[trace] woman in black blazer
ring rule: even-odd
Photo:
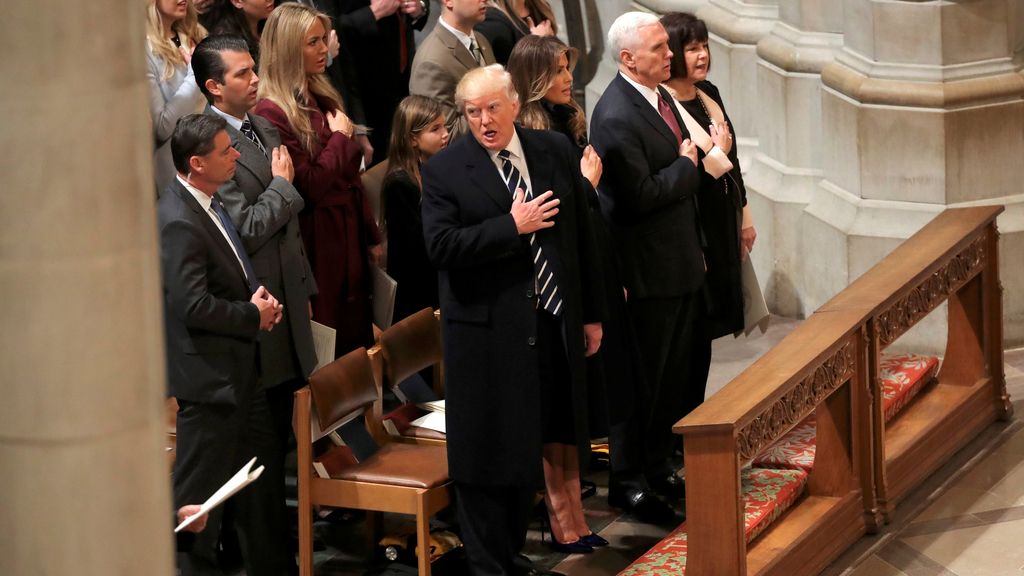
[[[393,316],[396,322],[426,307],[438,308],[437,273],[428,259],[424,242],[420,203],[421,199],[420,165],[448,145],[448,137],[443,106],[437,101],[428,97],[413,95],[402,99],[393,118],[388,154],[389,166],[382,187],[382,205],[387,239],[387,259],[388,273],[398,282]]]
[[[508,69],[519,97],[521,106],[518,121],[523,127],[557,131],[567,136],[577,152],[586,192],[590,221],[601,258],[603,282],[584,286],[583,290],[598,292],[606,301],[609,313],[603,325],[604,335],[599,353],[587,358],[587,388],[590,413],[588,417],[590,437],[606,436],[609,408],[605,393],[606,377],[629,383],[637,370],[630,350],[631,338],[624,338],[625,312],[622,288],[615,270],[608,228],[601,215],[595,188],[600,180],[602,169],[601,160],[587,142],[586,119],[583,110],[572,98],[572,71],[578,53],[553,36],[527,36],[517,43],[509,58]],[[590,530],[583,514],[580,490],[580,464],[573,447],[547,442],[544,447],[545,499],[550,518],[554,548],[561,552],[584,553],[592,551],[593,547],[606,545],[607,541]]]
[[[689,13],[672,13],[664,16],[661,21],[669,35],[669,46],[674,55],[671,66],[671,77],[666,85],[678,103],[680,114],[686,123],[691,117],[695,124],[690,130],[693,141],[698,145],[700,184],[698,194],[699,218],[706,241],[704,253],[707,268],[702,298],[694,298],[694,312],[691,381],[705,383],[709,372],[712,340],[742,329],[744,325],[741,273],[741,261],[748,256],[756,238],[756,233],[749,210],[731,125],[718,89],[707,78],[711,62],[706,24]]]

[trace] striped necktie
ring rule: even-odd
[[[256,145],[265,157],[267,154],[265,148],[259,140],[252,127],[251,121],[247,118],[241,123],[240,132]]]
[[[556,316],[560,315],[562,307],[562,298],[558,291],[558,287],[551,267],[536,237],[536,233],[530,233],[529,238],[529,243],[534,263],[536,292],[539,298],[539,305],[548,312]],[[502,175],[510,193],[514,196],[517,190],[523,190],[523,202],[533,200],[533,195],[526,182],[521,176],[520,171],[512,164],[509,150],[503,150],[497,154],[502,161]]]

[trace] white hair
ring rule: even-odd
[[[518,102],[518,95],[513,84],[511,76],[501,64],[492,64],[487,66],[474,68],[465,74],[457,85],[455,92],[455,100],[457,108],[461,111],[466,101],[471,100],[499,91],[504,91],[511,102]]]
[[[647,12],[634,11],[621,14],[611,25],[607,34],[607,42],[615,62],[620,64],[620,53],[623,49],[634,50],[637,44],[640,29],[649,26],[659,24],[658,16]]]

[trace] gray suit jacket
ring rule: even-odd
[[[451,142],[467,131],[465,121],[456,109],[454,97],[456,86],[466,72],[478,66],[477,62],[467,48],[445,27],[437,22],[431,32],[417,48],[412,66],[409,90],[411,94],[421,95],[435,98],[447,106],[448,110],[446,123],[450,133]],[[487,39],[474,31],[473,35],[482,52],[486,65],[495,63],[494,53]]]
[[[305,203],[294,186],[282,178],[273,176],[270,161],[249,139],[229,125],[227,129],[233,145],[240,153],[234,178],[223,186],[218,192],[242,239],[260,283],[284,305],[284,319],[271,331],[260,334],[260,361],[263,386],[269,388],[287,381],[307,378],[317,363],[312,338],[308,309],[309,297],[317,293],[316,285],[306,256],[299,229],[298,215]],[[249,118],[257,135],[269,154],[281,143],[277,129],[261,117],[250,113]],[[216,114],[208,107],[207,114]]]

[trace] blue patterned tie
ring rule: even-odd
[[[258,289],[259,285],[256,275],[236,229],[231,219],[223,208],[219,196],[215,194],[212,199],[211,206],[218,217],[227,235],[230,240],[241,263],[249,285],[250,293],[254,293]]]
[[[558,287],[551,268],[539,242],[537,242],[536,233],[530,233],[529,240],[535,271],[535,279],[540,306],[545,310],[554,315],[560,315],[562,307],[562,299],[558,292]],[[502,174],[509,191],[514,196],[517,190],[522,190],[524,195],[523,202],[533,200],[533,195],[519,171],[511,161],[509,150],[503,150],[497,154],[502,161]]]
[[[265,156],[267,155],[266,150],[259,140],[252,127],[250,120],[247,118],[241,123],[240,132],[256,145]]]

